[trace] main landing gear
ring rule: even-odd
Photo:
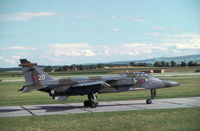
[[[150,91],[151,95],[151,99],[147,99],[146,102],[146,104],[151,104],[152,102],[156,96],[156,89],[151,89]]]
[[[97,95],[97,93],[92,93],[88,94],[88,100],[85,100],[83,104],[84,104],[85,108],[86,107],[96,108],[98,104]]]

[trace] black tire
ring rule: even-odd
[[[151,99],[147,99],[146,102],[146,104],[151,104],[152,102],[152,100]]]
[[[97,103],[93,102],[91,102],[90,105],[91,108],[96,108],[97,107]]]
[[[84,103],[83,103],[85,107],[89,107],[90,106],[90,102],[87,100],[85,100]]]

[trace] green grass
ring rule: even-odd
[[[19,89],[24,85],[25,85],[25,82],[0,82],[0,106],[9,105],[21,105],[42,104],[46,104],[61,103],[65,103],[82,102],[87,99],[87,96],[71,96],[67,99],[68,100],[63,102],[54,100],[46,93],[40,92],[23,93],[16,91]],[[168,98],[183,97],[187,97],[200,96],[200,77],[188,78],[186,78],[191,76],[171,77],[167,77],[165,76],[164,78],[169,80],[176,81],[180,83],[180,86],[176,87],[162,89],[158,89],[157,92],[157,98]],[[150,97],[150,93],[149,90],[144,90],[142,91],[134,91],[128,92],[114,93],[100,94],[98,95],[99,101],[106,101],[125,100],[146,99]]]
[[[120,130],[127,131],[141,131],[145,130],[152,131],[169,131],[174,130],[199,131],[200,127],[200,110],[199,106],[194,108],[189,108],[167,109],[156,109],[152,110],[132,111],[110,112],[93,113],[75,114],[52,115],[44,116],[38,116],[16,117],[12,117],[0,118],[0,127],[1,131],[18,131],[25,130],[23,131],[32,130],[36,131],[45,130],[52,131],[56,130],[83,131],[98,131],[117,130],[122,131]]]

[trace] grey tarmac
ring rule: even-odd
[[[81,113],[101,112],[122,111],[136,110],[157,109],[177,108],[190,107],[200,107],[200,97],[189,97],[187,98],[177,98],[161,99],[157,99],[151,104],[147,104],[146,105],[145,100],[137,100],[123,101],[119,101],[99,102],[98,108],[88,108],[84,107],[82,103],[76,103],[56,104],[35,105],[31,105],[11,106],[0,106],[0,117],[24,116],[28,116],[47,115],[64,114]]]

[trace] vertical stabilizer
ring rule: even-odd
[[[32,62],[25,60],[27,59],[20,59],[21,64],[18,65],[21,66],[23,71],[25,80],[27,85],[40,85],[40,83],[51,80],[55,80],[52,78],[46,73],[40,69],[38,68],[37,63],[30,63]]]

